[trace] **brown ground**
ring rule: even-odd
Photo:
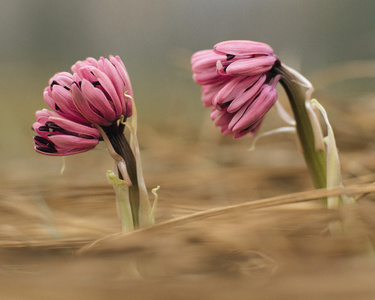
[[[231,206],[264,198],[288,195],[284,199],[297,199],[288,194],[311,190],[311,184],[300,155],[291,136],[268,137],[260,141],[255,152],[246,152],[250,141],[223,138],[208,124],[200,131],[197,127],[172,120],[157,127],[142,126],[139,133],[146,181],[149,189],[157,185],[161,186],[156,228],[125,235],[118,234],[120,227],[116,213],[113,192],[103,175],[111,163],[104,151],[95,151],[68,158],[65,174],[59,176],[60,159],[38,156],[34,161],[10,162],[16,170],[23,170],[22,174],[10,171],[7,177],[3,176],[0,188],[0,299],[234,299],[375,299],[375,264],[372,246],[375,242],[375,194],[366,195],[355,205],[338,210],[326,210],[315,200],[301,203],[263,208],[231,209],[216,213],[160,225],[165,221],[217,207]],[[362,106],[342,105],[339,109],[325,105],[330,114],[341,152],[343,172],[346,186],[369,185],[375,181],[375,145],[374,100],[362,102]],[[329,229],[341,222],[345,228],[341,230]]]

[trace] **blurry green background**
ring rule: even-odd
[[[42,156],[33,152],[31,126],[35,119],[34,112],[45,107],[42,92],[50,77],[57,72],[70,69],[72,64],[89,56],[97,58],[111,54],[120,55],[126,65],[131,78],[139,113],[139,121],[155,126],[169,119],[180,120],[184,123],[200,124],[207,114],[200,101],[200,88],[191,81],[190,56],[196,51],[208,48],[221,41],[231,39],[245,39],[261,41],[270,44],[282,61],[307,75],[336,63],[360,59],[375,59],[375,2],[371,0],[208,0],[140,0],[121,1],[109,0],[104,1],[92,0],[0,0],[0,95],[1,99],[0,120],[1,131],[0,142],[0,161],[3,165],[2,171],[10,166],[5,163],[14,160],[38,160]]]

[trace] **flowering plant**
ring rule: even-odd
[[[49,80],[49,84],[45,89],[43,94],[45,102],[53,111],[45,109],[36,112],[37,121],[32,125],[37,134],[34,138],[34,147],[37,152],[48,155],[59,156],[71,155],[87,151],[94,148],[100,141],[104,141],[119,170],[119,179],[112,171],[108,172],[107,177],[115,188],[119,211],[124,231],[132,230],[139,227],[144,227],[154,223],[154,212],[151,208],[142,173],[141,162],[137,137],[137,119],[131,84],[127,71],[119,56],[111,56],[107,59],[102,57],[98,60],[91,58],[77,62],[71,67],[72,73],[64,72],[57,73]],[[130,142],[125,137],[124,132],[125,128],[129,128],[130,134]],[[133,121],[126,122],[131,116]]]
[[[261,124],[270,108],[277,103],[277,96],[276,86],[279,81],[285,90],[291,105],[295,120],[291,120],[289,116],[285,117],[286,112],[278,105],[277,107],[281,110],[280,115],[292,126],[293,131],[297,132],[304,157],[315,187],[320,188],[328,188],[341,185],[341,179],[338,156],[333,133],[326,114],[322,107],[316,100],[311,101],[310,97],[313,90],[311,83],[296,71],[282,64],[280,60],[269,45],[257,42],[242,40],[234,40],[217,43],[213,49],[198,51],[192,57],[191,61],[194,81],[202,86],[202,99],[204,106],[211,108],[211,119],[215,120],[215,125],[220,127],[223,135],[232,135],[235,139],[249,134],[255,141]],[[329,133],[327,139],[323,140],[323,133],[313,109],[318,109],[323,114]],[[284,131],[285,127],[275,131]]]

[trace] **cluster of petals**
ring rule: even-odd
[[[34,149],[39,153],[58,156],[75,154],[87,151],[95,147],[99,143],[100,133],[97,129],[85,124],[81,124],[61,116],[56,113],[46,109],[36,112],[37,122],[33,123],[33,128],[37,133],[39,135],[34,136]]]
[[[38,121],[33,126],[39,135],[34,138],[35,149],[39,152],[51,155],[64,155],[73,154],[89,150],[97,144],[99,136],[97,130],[93,128],[94,124],[103,127],[110,126],[122,117],[126,118],[132,116],[132,102],[133,94],[129,77],[124,65],[119,56],[111,56],[107,59],[102,57],[98,60],[90,57],[83,61],[78,61],[71,67],[72,73],[66,72],[57,73],[49,80],[49,84],[45,89],[43,95],[45,102],[56,113],[48,115],[45,110],[37,112]],[[52,123],[63,130],[54,131],[54,128],[48,128],[54,132],[47,134],[47,127]]]
[[[202,86],[202,98],[203,104],[207,107],[212,107],[211,119],[215,120],[215,125],[220,127],[223,134],[228,135],[232,135],[236,138],[241,137],[248,133],[252,133],[252,136],[258,131],[265,115],[277,100],[276,84],[280,80],[280,76],[273,74],[271,71],[274,66],[280,63],[272,48],[266,44],[252,41],[235,40],[222,42],[216,45],[213,50],[206,50],[200,51],[194,54],[191,61],[194,81]]]
[[[108,60],[102,57],[98,60],[92,58],[88,58],[84,61],[78,61],[71,68],[73,73],[63,72],[55,74],[49,81],[49,86],[45,88],[43,96],[47,105],[60,115],[81,123],[95,123],[101,126],[109,126],[115,121],[121,118],[121,116],[128,117],[132,115],[132,105],[131,98],[133,95],[129,77],[124,65],[119,57],[110,56]]]

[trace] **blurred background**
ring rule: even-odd
[[[369,243],[375,244],[374,195],[354,206],[337,211],[316,208],[315,203],[250,211],[231,212],[177,226],[158,227],[153,231],[138,231],[122,239],[104,240],[91,250],[96,256],[72,256],[75,250],[105,236],[120,232],[120,225],[116,213],[113,188],[105,180],[105,172],[114,165],[102,144],[90,152],[65,158],[65,173],[60,176],[61,159],[37,154],[33,148],[31,127],[35,120],[35,111],[46,107],[42,95],[50,77],[60,71],[70,71],[71,64],[90,56],[96,58],[112,54],[121,56],[130,75],[138,110],[139,136],[145,178],[148,189],[160,185],[156,223],[199,211],[313,189],[293,135],[283,134],[262,138],[254,152],[245,151],[250,147],[249,137],[236,140],[223,136],[209,119],[209,110],[204,108],[200,100],[200,87],[192,81],[190,58],[195,51],[211,48],[218,42],[233,39],[255,40],[271,45],[282,62],[298,70],[314,84],[316,97],[328,112],[339,146],[345,186],[375,182],[375,0],[89,0],[0,0],[0,258],[1,292],[4,299],[107,299],[109,295],[124,294],[133,299],[172,299],[211,299],[248,299],[250,294],[259,299],[359,299],[360,295],[374,295],[374,266],[367,256],[358,264],[353,259],[370,251]],[[333,221],[340,222],[345,218],[350,226],[345,236],[328,234]],[[272,108],[263,123],[262,131],[284,125]],[[140,274],[157,281],[135,280],[134,266],[139,266]],[[285,96],[280,88],[279,100],[286,105]]]
[[[316,84],[318,92],[323,90],[328,97],[320,100],[327,105],[337,106],[353,104],[353,97],[358,97],[366,91],[365,107],[375,112],[374,98],[369,97],[375,90],[372,77],[375,71],[367,70],[360,83],[349,87],[349,83],[335,85],[335,75],[341,76],[343,72],[324,73],[325,69],[338,64],[359,60],[371,60],[375,58],[375,3],[371,0],[314,0],[234,0],[230,1],[216,0],[130,0],[126,1],[114,0],[67,0],[61,1],[29,0],[1,0],[0,21],[0,94],[1,99],[0,120],[0,160],[3,164],[2,173],[11,172],[14,160],[30,163],[38,161],[51,162],[56,159],[43,157],[35,153],[32,146],[33,132],[29,129],[35,120],[34,111],[46,107],[42,97],[43,90],[52,74],[69,69],[72,64],[89,56],[97,58],[111,54],[120,55],[126,65],[131,77],[141,125],[149,125],[156,130],[161,126],[165,130],[178,133],[178,126],[191,126],[190,134],[194,135],[207,118],[208,112],[200,103],[200,88],[191,80],[190,57],[195,51],[210,48],[218,42],[230,39],[247,39],[269,43],[283,62],[298,70]],[[326,78],[330,84],[326,84],[320,78]],[[214,134],[219,134],[219,130],[213,130]],[[356,76],[362,77],[360,71]]]

